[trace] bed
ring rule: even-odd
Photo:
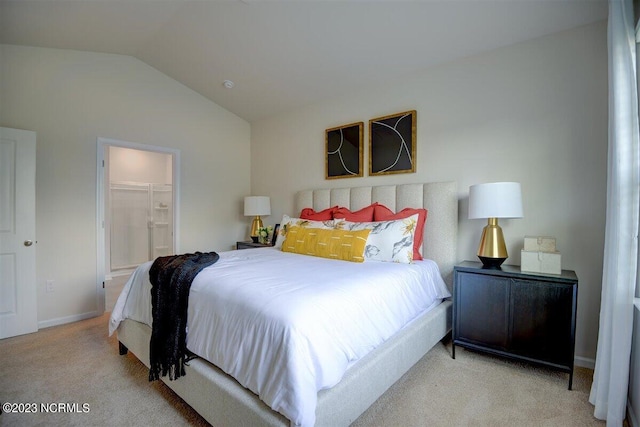
[[[440,340],[447,334],[451,326],[451,302],[445,301],[409,322],[396,333],[359,358],[332,387],[320,390],[315,397],[315,426],[345,426],[350,424]],[[343,206],[355,211],[376,201],[395,211],[408,207],[423,207],[428,209],[422,252],[425,258],[434,261],[446,282],[450,287],[453,267],[456,261],[457,211],[457,195],[455,183],[409,184],[300,191],[295,196],[295,213],[310,207],[319,211],[336,205]],[[255,394],[242,386],[231,376],[207,361],[198,358],[191,361],[186,369],[186,376],[175,381],[162,380],[213,425],[264,425],[281,426],[297,424],[270,408]],[[143,322],[125,318],[117,324],[117,332],[122,352],[128,349],[148,366],[150,327]],[[266,252],[277,250],[268,248],[237,252],[253,253],[252,257],[258,257],[258,251],[263,251],[268,256],[274,255]],[[232,258],[237,257],[238,253],[221,256]],[[308,418],[300,424],[309,425]]]

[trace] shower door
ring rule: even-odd
[[[112,182],[110,186],[110,217],[111,221],[110,234],[110,269],[112,273],[120,271],[130,270],[147,261],[173,253],[173,214],[172,210],[173,202],[172,185],[129,182]]]

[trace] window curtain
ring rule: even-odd
[[[633,301],[638,274],[638,236],[640,201],[640,169],[638,125],[638,103],[636,74],[634,22],[632,0],[610,0],[608,24],[609,116],[607,197],[603,275],[598,343],[594,376],[589,400],[595,406],[594,413],[596,418],[606,420],[608,426],[622,426],[626,411],[633,326]]]

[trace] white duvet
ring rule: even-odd
[[[283,252],[272,248],[221,252],[219,261],[198,274],[192,283],[189,300],[187,346],[189,350],[219,367],[255,393],[268,405],[288,418],[295,425],[314,426],[318,391],[336,385],[351,365],[422,313],[432,308],[450,295],[434,262],[427,260],[406,264],[379,262],[351,263]],[[148,261],[137,269],[127,283],[112,312],[109,327],[111,335],[123,319],[129,318],[152,326]]]

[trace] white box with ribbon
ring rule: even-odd
[[[554,237],[544,236],[524,236],[524,251],[539,252],[556,252],[556,240]]]
[[[527,251],[523,249],[521,252],[521,271],[540,273],[561,274],[561,256],[560,252]]]

